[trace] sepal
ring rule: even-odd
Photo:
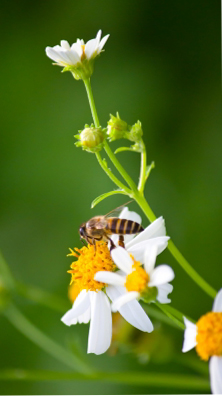
[[[146,303],[150,303],[155,301],[157,297],[158,293],[158,291],[156,287],[147,287],[141,294],[141,299]]]

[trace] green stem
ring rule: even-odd
[[[134,198],[145,214],[151,223],[157,218],[145,199],[143,195],[143,190],[145,185],[146,169],[146,157],[145,146],[142,153],[141,162],[140,180],[138,189],[133,181],[119,162],[106,141],[105,140],[104,147],[107,154],[112,162],[123,178],[131,188],[133,191],[127,190],[125,186],[121,183],[104,164],[100,156],[97,153],[97,158],[99,162],[103,169],[111,179],[119,187],[128,193],[130,197],[134,197]],[[184,270],[207,294],[213,298],[215,298],[217,292],[198,274],[183,256],[171,240],[170,240],[168,244],[168,248],[171,253]],[[94,122],[96,127],[100,126],[92,91],[90,81],[90,79],[84,81]]]
[[[138,187],[138,190],[142,195],[143,193],[146,181],[146,171],[147,163],[146,148],[144,143],[142,140],[142,144],[143,150],[141,154],[141,160],[140,175]]]
[[[92,372],[91,368],[81,360],[70,352],[58,344],[47,336],[28,320],[17,308],[17,307],[12,304],[4,311],[4,314],[13,326],[34,343],[46,352],[55,358],[63,364],[71,368],[80,373],[91,374]]]
[[[206,282],[193,268],[183,256],[175,245],[172,240],[169,240],[168,244],[168,248],[171,253],[173,256],[181,266],[196,283],[210,296],[215,299],[217,292],[217,291]]]
[[[128,372],[127,371],[121,372],[100,372],[92,376],[88,376],[71,372],[46,371],[42,370],[35,371],[19,369],[9,369],[0,371],[0,380],[13,380],[36,381],[59,381],[63,380],[76,381],[99,381],[107,383],[114,383],[141,386],[148,386],[156,388],[190,390],[203,391],[210,392],[210,387],[208,379],[203,378],[199,376],[167,373],[157,373],[153,372],[149,373],[145,372],[146,373],[132,371]]]
[[[105,141],[104,148],[107,154],[114,165],[123,178],[135,193],[137,191],[137,187],[133,180],[131,178],[120,163],[113,152],[112,151],[107,141]]]
[[[169,240],[168,244],[168,248],[169,250],[176,260],[184,270],[199,287],[203,289],[207,294],[213,298],[215,298],[216,294],[217,294],[216,290],[209,285],[193,268],[183,256],[175,245],[172,241],[173,240]],[[156,221],[156,217],[152,210],[145,199],[142,195],[138,193],[138,194],[135,195],[135,199],[138,204],[145,214],[149,220],[151,222]]]
[[[185,326],[184,326],[183,322],[170,313],[168,309],[167,310],[167,306],[156,301],[155,303],[158,307],[161,310],[172,320],[175,322],[180,329],[184,330]]]
[[[116,168],[123,178],[131,188],[134,191],[138,190],[136,185],[127,173],[118,160],[110,148],[107,142],[108,141],[105,141],[104,146],[104,148],[108,156]],[[99,128],[100,124],[96,108],[91,86],[90,79],[86,79],[88,80],[84,80],[85,87],[86,89],[89,102],[91,111],[95,126],[95,127]],[[121,183],[120,180],[119,183]]]
[[[142,303],[142,306],[145,311],[150,317],[168,325],[177,329],[178,329],[178,323],[176,323],[170,318],[166,315],[167,314],[162,312],[157,308],[151,307],[150,304],[148,304]],[[155,306],[155,304],[152,305]],[[141,301],[140,302],[141,304]]]
[[[95,127],[97,128],[101,125],[100,124],[97,112],[93,95],[91,86],[90,79],[87,79],[83,81],[85,85],[86,90],[89,102],[92,115],[94,122]]]
[[[120,188],[124,191],[131,197],[132,197],[132,191],[119,180],[105,164],[102,159],[100,153],[96,153],[96,156],[99,163],[102,168],[111,180]]]

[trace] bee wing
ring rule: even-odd
[[[119,217],[119,215],[126,205],[132,202],[134,200],[130,200],[132,201],[129,201],[126,203],[116,208],[108,213],[103,217],[106,219],[112,217]]]
[[[95,217],[91,219],[87,222],[86,227],[89,229],[104,229],[106,227],[107,223],[107,221],[104,216],[97,216],[99,217]]]

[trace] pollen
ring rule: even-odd
[[[197,323],[197,331],[196,342],[197,340],[196,350],[200,357],[204,360],[208,360],[212,356],[222,356],[222,313],[211,312],[201,317]]]
[[[140,262],[136,261],[132,255],[130,255],[134,262],[133,267],[133,271],[127,276],[125,286],[128,291],[136,291],[140,293],[141,292],[148,287],[147,286],[147,285],[149,281],[149,276],[146,272],[142,267]]]
[[[106,284],[94,280],[95,274],[99,271],[114,271],[116,267],[111,258],[109,250],[105,242],[96,242],[96,253],[93,245],[88,245],[88,247],[82,247],[81,249],[75,248],[70,250],[71,253],[67,256],[73,256],[78,259],[71,264],[71,270],[68,271],[72,276],[70,284],[74,292],[70,294],[70,298],[75,298],[79,293],[82,289],[93,291],[98,291],[104,288]]]

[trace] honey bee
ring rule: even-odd
[[[79,229],[80,238],[85,240],[88,244],[94,245],[96,252],[96,241],[102,241],[102,240],[106,242],[110,241],[111,246],[111,250],[116,247],[114,243],[110,237],[113,233],[119,235],[119,239],[118,244],[120,246],[125,247],[124,242],[124,235],[129,234],[136,234],[141,232],[145,229],[138,223],[134,221],[125,219],[121,219],[117,216],[121,211],[126,204],[113,210],[104,216],[96,216],[92,218],[86,222],[82,223]]]

